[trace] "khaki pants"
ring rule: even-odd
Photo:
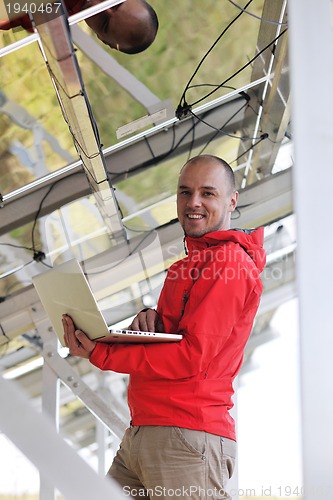
[[[195,500],[231,499],[225,489],[227,481],[231,477],[234,466],[236,451],[236,443],[232,440],[204,432],[175,427],[151,426],[135,426],[127,429],[109,473],[121,486],[125,497],[147,498],[151,500],[189,498]]]

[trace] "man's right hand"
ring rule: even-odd
[[[159,314],[155,310],[151,309],[145,309],[137,314],[129,328],[129,329],[138,331],[159,332],[164,332],[164,327],[163,322]]]
[[[96,345],[95,341],[90,340],[86,334],[80,330],[77,330],[72,319],[69,315],[65,314],[62,317],[62,321],[64,332],[64,343],[69,349],[71,355],[89,359]]]

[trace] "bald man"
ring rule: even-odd
[[[81,331],[76,330],[70,317],[64,316],[63,321],[66,343],[72,355],[88,358],[90,362],[101,369],[129,374],[128,401],[132,419],[108,474],[123,487],[124,496],[141,497],[166,500],[174,496],[196,500],[231,499],[225,487],[233,472],[236,452],[235,424],[230,412],[232,406],[233,382],[241,367],[245,346],[250,334],[262,291],[260,275],[265,263],[265,253],[263,249],[263,228],[255,230],[230,229],[231,217],[236,208],[238,199],[233,171],[225,161],[215,156],[203,155],[192,159],[181,169],[177,192],[177,207],[178,217],[185,234],[186,257],[176,262],[169,268],[156,310],[146,308],[136,316],[129,328],[136,330],[181,333],[184,337],[179,343],[122,345],[104,344],[92,341]]]

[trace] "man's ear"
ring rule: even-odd
[[[238,191],[233,191],[233,193],[231,195],[229,207],[230,208],[230,212],[233,212],[236,208],[238,201],[239,194]]]

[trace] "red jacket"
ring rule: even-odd
[[[28,15],[21,16],[23,17],[10,20],[0,20],[0,30],[9,30],[19,26],[23,27],[26,31],[33,32],[32,24]],[[69,16],[78,13],[81,9],[83,5],[86,0],[65,0],[65,5]]]
[[[259,275],[265,265],[265,253],[263,249],[263,228],[251,232],[237,230],[217,231],[198,238],[186,238],[188,256],[172,265],[169,270],[159,300],[157,310],[162,317],[166,332],[184,334],[184,339],[178,343],[146,345],[142,344],[135,345],[121,344],[113,345],[101,343],[97,344],[90,358],[91,362],[101,369],[130,374],[128,399],[133,425],[149,425],[176,426],[205,431],[235,440],[235,424],[228,411],[232,408],[233,381],[241,366],[245,345],[250,334],[262,291],[262,285]]]

